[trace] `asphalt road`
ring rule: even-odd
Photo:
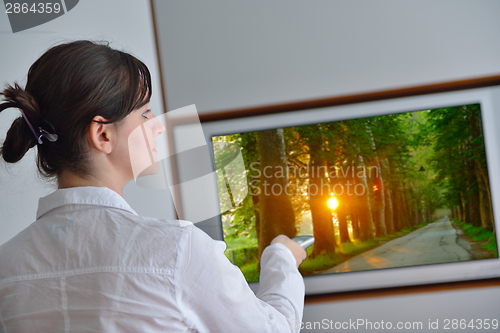
[[[472,260],[470,254],[461,246],[457,244],[457,233],[447,216],[435,222],[417,230],[407,235],[388,242],[372,250],[365,252],[346,261],[339,265],[322,272],[325,273],[330,273],[351,271],[370,270],[375,269],[429,264]]]

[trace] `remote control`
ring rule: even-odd
[[[313,236],[298,236],[291,239],[301,245],[304,249],[306,249],[312,245],[314,243],[315,239]]]

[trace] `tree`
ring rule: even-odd
[[[259,253],[261,254],[263,251],[277,235],[284,234],[291,238],[296,235],[295,220],[294,211],[289,197],[286,190],[288,185],[288,172],[283,129],[261,131],[257,133],[258,150],[260,159],[260,184],[259,207],[259,221],[260,219],[258,234]]]
[[[336,246],[334,228],[332,218],[332,213],[327,205],[329,193],[325,193],[325,185],[329,186],[329,181],[325,174],[327,168],[325,160],[325,154],[323,146],[323,139],[321,125],[310,125],[306,126],[301,126],[298,130],[301,138],[307,143],[309,156],[309,166],[308,170],[309,182],[309,203],[312,219],[315,242],[311,256],[325,255],[334,256]]]

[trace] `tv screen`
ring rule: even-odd
[[[459,84],[459,91],[426,89],[406,90],[396,96],[391,92],[286,104],[199,116],[205,137],[192,148],[191,158],[176,158],[173,169],[178,183],[188,182],[185,190],[179,186],[173,186],[179,217],[193,222],[213,238],[227,242],[227,258],[240,268],[252,288],[257,291],[260,253],[276,235],[313,235],[316,239],[300,269],[303,275],[307,294],[315,294],[496,278],[500,277],[500,262],[495,231],[499,225],[496,207],[500,206],[500,179],[497,171],[500,164],[500,141],[497,135],[500,121],[494,110],[500,109],[500,86],[490,86],[471,89]],[[183,120],[173,127],[173,137],[197,127]],[[183,138],[175,141],[176,151],[182,151]]]
[[[409,112],[326,122],[302,124],[295,126],[212,136],[215,161],[229,160],[234,149],[220,149],[218,143],[231,144],[240,147],[246,169],[236,173],[229,169],[218,173],[218,188],[221,206],[233,206],[220,215],[229,259],[240,268],[249,282],[258,282],[260,253],[279,233],[290,236],[313,235],[316,241],[308,250],[308,257],[299,268],[304,276],[388,269],[411,266],[451,263],[498,258],[493,212],[481,113],[481,105],[476,103]],[[236,204],[227,181],[227,173],[231,173],[232,181],[248,188],[246,197]]]

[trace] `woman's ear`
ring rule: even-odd
[[[90,138],[92,145],[92,147],[102,152],[107,154],[111,153],[115,144],[116,128],[115,124],[111,123],[112,124],[101,123],[108,120],[101,116],[95,116],[92,121],[90,125]]]

